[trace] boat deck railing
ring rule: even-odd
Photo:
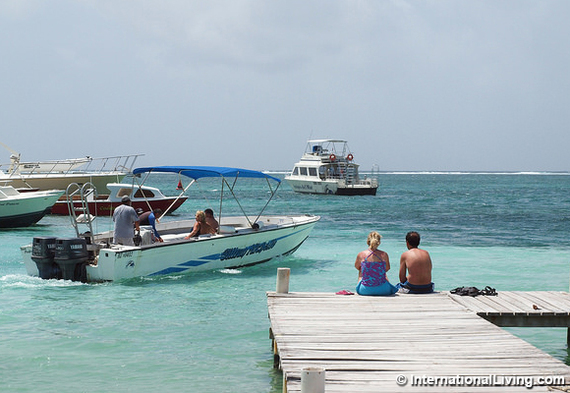
[[[79,159],[68,159],[48,161],[22,162],[14,158],[10,164],[0,164],[0,171],[9,176],[30,175],[41,175],[79,173],[127,173],[131,172],[138,158],[145,154],[133,154],[131,155],[126,155],[103,157],[97,158],[87,157]]]

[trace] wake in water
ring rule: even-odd
[[[85,286],[86,284],[80,282],[76,282],[68,280],[47,280],[23,274],[10,274],[0,277],[0,281],[3,288],[37,288],[54,287],[52,288],[61,287],[70,287]]]

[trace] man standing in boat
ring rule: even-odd
[[[139,219],[135,209],[131,205],[131,199],[127,196],[123,196],[121,202],[122,204],[116,208],[113,214],[114,228],[114,236],[113,243],[116,244],[134,246],[134,229],[135,227],[137,232],[140,232]]]

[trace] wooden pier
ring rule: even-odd
[[[570,294],[563,292],[500,292],[498,296],[464,297],[443,292],[424,295],[397,294],[390,297],[343,296],[330,293],[279,293],[271,292],[266,295],[277,367],[283,370],[284,393],[301,392],[301,374],[312,367],[324,368],[326,392],[462,392],[529,392],[529,384],[534,384],[532,392],[569,391],[570,379],[570,367],[519,338],[503,330],[498,326],[570,326]]]

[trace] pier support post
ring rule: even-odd
[[[289,287],[290,269],[288,268],[278,268],[277,275],[276,293],[283,293],[285,294],[289,292]]]
[[[301,393],[325,393],[325,369],[321,367],[309,367],[302,370],[301,379]]]

